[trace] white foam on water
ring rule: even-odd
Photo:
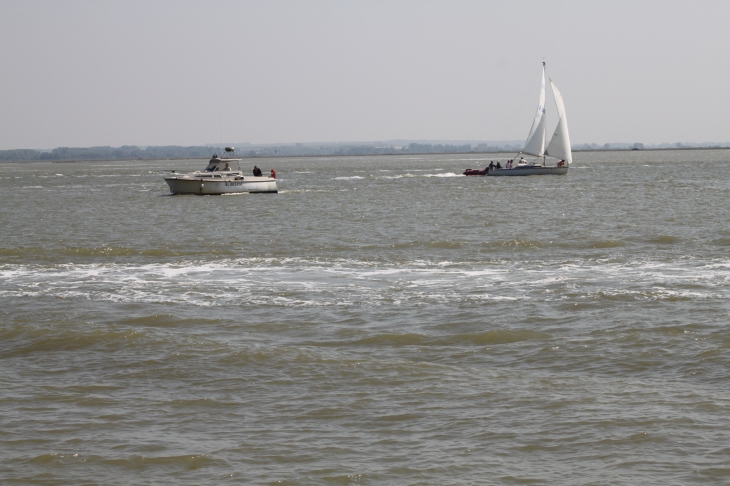
[[[335,177],[334,180],[349,180],[360,179],[364,179],[364,177],[360,176],[344,176],[340,177]]]
[[[443,178],[450,177],[463,177],[463,175],[462,174],[458,174],[451,172],[447,172],[449,173],[437,174],[424,174],[423,177],[445,177]]]
[[[327,305],[384,305],[392,300],[394,289],[398,289],[397,299],[408,305],[441,299],[459,301],[477,294],[487,294],[491,300],[520,300],[526,292],[545,300],[560,298],[562,293],[580,294],[573,298],[589,300],[604,296],[646,301],[668,299],[714,299],[727,297],[727,268],[730,262],[717,262],[712,268],[650,262],[624,264],[591,262],[568,265],[562,263],[496,262],[485,264],[411,261],[398,263],[361,262],[356,260],[322,261],[302,258],[268,259],[245,258],[203,262],[193,261],[136,265],[111,263],[78,265],[70,264],[48,266],[7,264],[0,267],[0,296],[73,298],[119,302],[184,303],[204,306],[263,302],[280,297],[292,298],[291,292],[300,293],[296,301],[309,301]]]

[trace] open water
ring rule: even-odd
[[[277,170],[281,192],[275,195],[171,196],[157,169],[199,169],[206,161],[1,164],[0,174],[0,484],[281,484],[285,485],[526,484],[730,484],[730,150],[578,153],[568,175],[515,178],[462,177],[462,169],[482,167],[499,155],[260,159],[243,162]]]

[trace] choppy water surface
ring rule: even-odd
[[[730,151],[579,153],[568,177],[468,178],[459,175],[466,167],[482,167],[497,155],[278,159],[255,160],[266,170],[276,167],[282,192],[277,195],[170,196],[157,170],[199,168],[205,161],[0,164],[0,430],[0,482],[8,484],[190,484],[238,482],[256,484],[677,484],[730,482]]]

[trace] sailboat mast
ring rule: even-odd
[[[545,67],[545,61],[543,61],[542,64],[542,72],[544,76],[547,71],[547,67]],[[545,166],[545,152],[543,152],[542,155],[542,165]],[[547,112],[545,115],[545,118],[547,118]],[[544,129],[547,130],[547,127]],[[547,102],[547,98],[545,101]]]

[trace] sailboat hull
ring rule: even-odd
[[[502,169],[490,170],[487,174],[487,176],[517,176],[540,175],[566,175],[569,167],[536,167],[517,167],[509,169]]]

